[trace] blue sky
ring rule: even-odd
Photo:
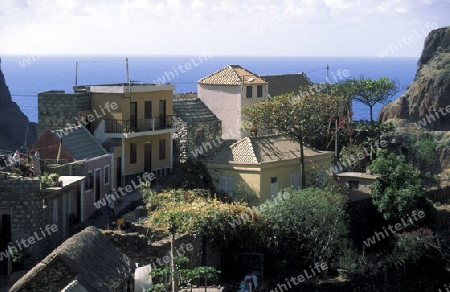
[[[388,0],[384,1],[362,0],[226,0],[15,0],[0,0],[0,55],[18,54],[23,55],[59,54],[72,55],[84,54],[91,55],[198,55],[206,53],[215,55],[284,56],[362,56],[377,57],[384,50],[389,57],[416,57],[420,55],[425,37],[431,29],[450,25],[450,0]]]

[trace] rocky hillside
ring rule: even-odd
[[[450,105],[450,27],[446,27],[431,31],[425,41],[424,48],[418,63],[418,69],[413,82],[402,96],[396,101],[386,105],[380,112],[378,120],[383,122],[394,119],[403,119],[416,124],[422,128],[437,131],[450,131],[450,107],[446,110],[446,106]]]
[[[437,172],[450,171],[450,27],[444,27],[431,31],[425,41],[423,50],[420,58],[418,62],[418,68],[413,82],[399,99],[383,107],[379,115],[378,120],[384,122],[394,122],[399,133],[418,134],[417,138],[426,136],[431,137],[437,143],[436,155],[439,161],[439,167]]]
[[[5,150],[12,151],[19,148],[25,144],[25,138],[28,148],[37,140],[37,123],[30,123],[17,104],[12,101],[11,95],[5,81],[5,77],[1,69],[1,58],[0,60],[0,129],[1,127],[0,136],[0,151]],[[25,151],[23,147],[20,152]]]

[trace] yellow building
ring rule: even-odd
[[[75,86],[75,92],[86,91],[90,96],[91,110],[80,112],[78,119],[87,126],[101,144],[114,155],[112,170],[113,186],[126,186],[133,182],[139,184],[137,177],[144,172],[153,172],[156,177],[164,176],[172,170],[173,164],[172,155],[173,151],[172,134],[174,130],[172,121],[173,113],[173,92],[176,85],[168,84],[147,84],[126,83],[120,84],[81,86]]]
[[[279,135],[271,135],[269,136],[246,137],[225,148],[215,155],[203,160],[213,180],[214,185],[217,189],[226,193],[232,197],[238,190],[252,189],[258,194],[261,202],[263,202],[274,197],[283,189],[288,187],[301,188],[301,171],[299,155],[299,143]],[[304,149],[307,174],[329,168],[331,165],[334,153],[329,151],[318,151],[305,146]]]

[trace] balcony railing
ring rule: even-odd
[[[105,119],[105,133],[131,133],[149,131],[155,131],[160,130],[169,129],[173,128],[173,115],[165,115],[167,116],[155,117],[148,119],[126,120],[109,119]]]

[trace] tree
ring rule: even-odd
[[[199,234],[207,237],[211,240],[215,241],[217,245],[225,246],[233,243],[237,243],[244,248],[262,247],[266,246],[265,237],[267,227],[256,209],[250,208],[245,204],[236,202],[229,204],[220,201],[211,194],[205,198],[204,190],[187,190],[178,189],[160,193],[152,199],[154,202],[159,201],[156,208],[151,214],[148,221],[149,227],[156,230],[165,230],[169,235],[171,234],[170,227],[175,225],[177,233]]]
[[[276,96],[271,100],[249,106],[243,109],[243,113],[249,121],[242,126],[251,131],[257,131],[261,129],[274,130],[278,133],[291,138],[298,142],[300,146],[300,158],[302,178],[302,188],[306,187],[305,159],[303,143],[308,140],[314,140],[318,137],[328,136],[332,127],[334,127],[334,118],[341,113],[348,104],[345,97],[337,95],[329,95],[322,92],[316,92],[315,94],[298,96],[293,93]]]
[[[347,232],[345,221],[345,212],[344,208],[345,200],[345,196],[335,187],[328,187],[323,189],[319,188],[311,188],[299,190],[286,189],[284,192],[291,192],[289,199],[281,201],[272,207],[266,210],[262,210],[262,215],[268,222],[272,229],[274,239],[271,243],[271,249],[274,250],[285,259],[293,264],[299,259],[304,256],[310,257],[310,261],[326,263],[332,256],[338,252],[339,248],[340,239],[346,236]]]
[[[370,121],[373,121],[373,106],[378,103],[385,103],[398,92],[398,88],[395,81],[391,80],[387,77],[383,77],[376,80],[369,78],[365,78],[358,80],[352,79],[345,82],[351,83],[351,87],[355,90],[354,94],[355,94],[354,100],[362,103],[369,107],[370,111]]]
[[[424,191],[420,177],[420,171],[411,164],[405,162],[404,158],[393,153],[389,153],[383,149],[378,149],[377,153],[377,157],[371,164],[370,169],[372,173],[381,175],[370,187],[372,195],[372,201],[376,208],[386,220],[391,220],[398,223],[401,219],[407,218],[413,211],[424,210],[428,217],[432,208],[431,203],[424,196]]]

